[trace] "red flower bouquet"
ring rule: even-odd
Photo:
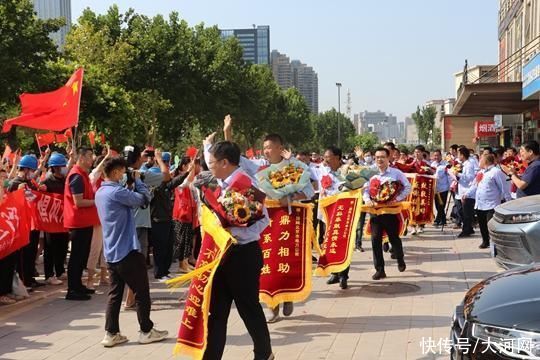
[[[251,225],[256,221],[264,217],[263,210],[263,206],[265,194],[252,185],[251,179],[242,173],[238,173],[232,180],[226,191],[221,196],[221,189],[219,188],[213,191],[209,188],[203,189],[203,200],[214,212],[218,217],[224,227],[236,226],[242,227]]]
[[[371,200],[376,203],[381,204],[387,203],[394,200],[399,193],[403,185],[398,181],[388,181],[381,183],[380,179],[371,179],[369,187],[369,195]]]

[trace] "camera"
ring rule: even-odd
[[[134,178],[133,173],[134,169],[134,165],[136,165],[140,158],[141,154],[141,148],[136,145],[129,145],[124,147],[123,156],[127,163],[127,169],[126,173],[127,177],[127,184],[130,185],[134,183]]]

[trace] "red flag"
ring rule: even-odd
[[[102,145],[106,143],[105,133],[104,135],[104,133],[100,133],[100,140]]]
[[[91,146],[94,147],[95,145],[95,139],[96,133],[94,131],[90,131],[88,132],[88,136]]]
[[[56,90],[50,92],[34,94],[24,93],[20,96],[22,110],[20,116],[4,121],[2,132],[8,132],[14,125],[37,129],[59,131],[78,125],[80,98],[81,93],[83,76],[83,68],[79,68],[75,72],[64,86]]]
[[[186,151],[186,155],[190,157],[191,158],[195,157],[197,155],[198,149],[196,147],[190,146]]]
[[[253,148],[248,148],[250,149],[246,150],[246,157],[248,158],[252,158],[254,157],[254,153]]]
[[[48,133],[36,134],[36,138],[38,145],[39,148],[44,147],[49,145],[55,142],[56,138],[54,133],[52,132]]]
[[[72,138],[73,138],[72,130],[71,129],[67,129],[64,133],[64,134],[66,137],[71,139]]]
[[[2,235],[0,238],[0,259],[4,258],[10,254],[26,245],[29,241],[30,223],[29,211],[26,203],[25,190],[21,189],[14,192],[6,194],[0,206],[0,231]]]
[[[57,144],[66,143],[69,141],[68,137],[64,134],[56,134],[56,138],[55,141]]]

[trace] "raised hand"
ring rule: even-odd
[[[281,153],[281,155],[284,159],[289,160],[291,158],[292,154],[291,150],[289,149],[283,149]]]
[[[224,126],[223,130],[226,131],[230,130],[232,126],[232,116],[231,118],[230,114],[227,114],[224,119]]]
[[[214,132],[210,134],[203,140],[203,145],[212,145],[214,141],[215,135],[216,137],[216,132]]]

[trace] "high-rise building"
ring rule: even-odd
[[[297,60],[293,60],[291,63],[293,76],[293,86],[296,87],[303,96],[304,97],[309,108],[312,113],[318,113],[318,76],[311,66],[304,64]]]
[[[221,30],[221,34],[222,38],[228,38],[233,37],[237,38],[243,49],[243,59],[247,62],[254,64],[263,64],[267,65],[270,64],[270,26],[254,26],[250,29],[235,29]]]
[[[271,62],[272,72],[277,83],[283,89],[287,89],[293,87],[293,72],[290,60],[288,56],[280,53],[276,50],[272,50],[271,55]]]
[[[425,103],[425,107],[434,107],[436,111],[436,114],[434,126],[436,128],[441,128],[442,124],[443,116],[446,114],[451,114],[453,110],[453,107],[455,103],[455,98],[448,98],[450,99],[438,100],[430,100]]]
[[[397,121],[397,117],[391,114],[387,114],[379,110],[374,112],[365,111],[355,115],[354,118],[353,123],[357,123],[359,134],[371,132],[376,134],[381,141],[396,141],[404,136],[400,132],[400,126]]]
[[[421,142],[419,142],[417,127],[414,121],[411,117],[406,117],[404,126],[405,128],[405,141],[407,145],[417,145]]]
[[[67,35],[71,27],[71,0],[33,0],[33,5],[38,17],[45,20],[47,19],[64,18],[65,20],[65,25],[61,27],[59,31],[50,34],[50,36],[57,46],[61,49],[64,47]]]
[[[318,76],[312,67],[305,64],[298,60],[290,60],[286,54],[282,54],[276,50],[273,50],[271,54],[271,62],[273,75],[275,80],[282,89],[287,89],[293,87],[297,88],[304,98],[309,108],[312,113],[318,113]]]

